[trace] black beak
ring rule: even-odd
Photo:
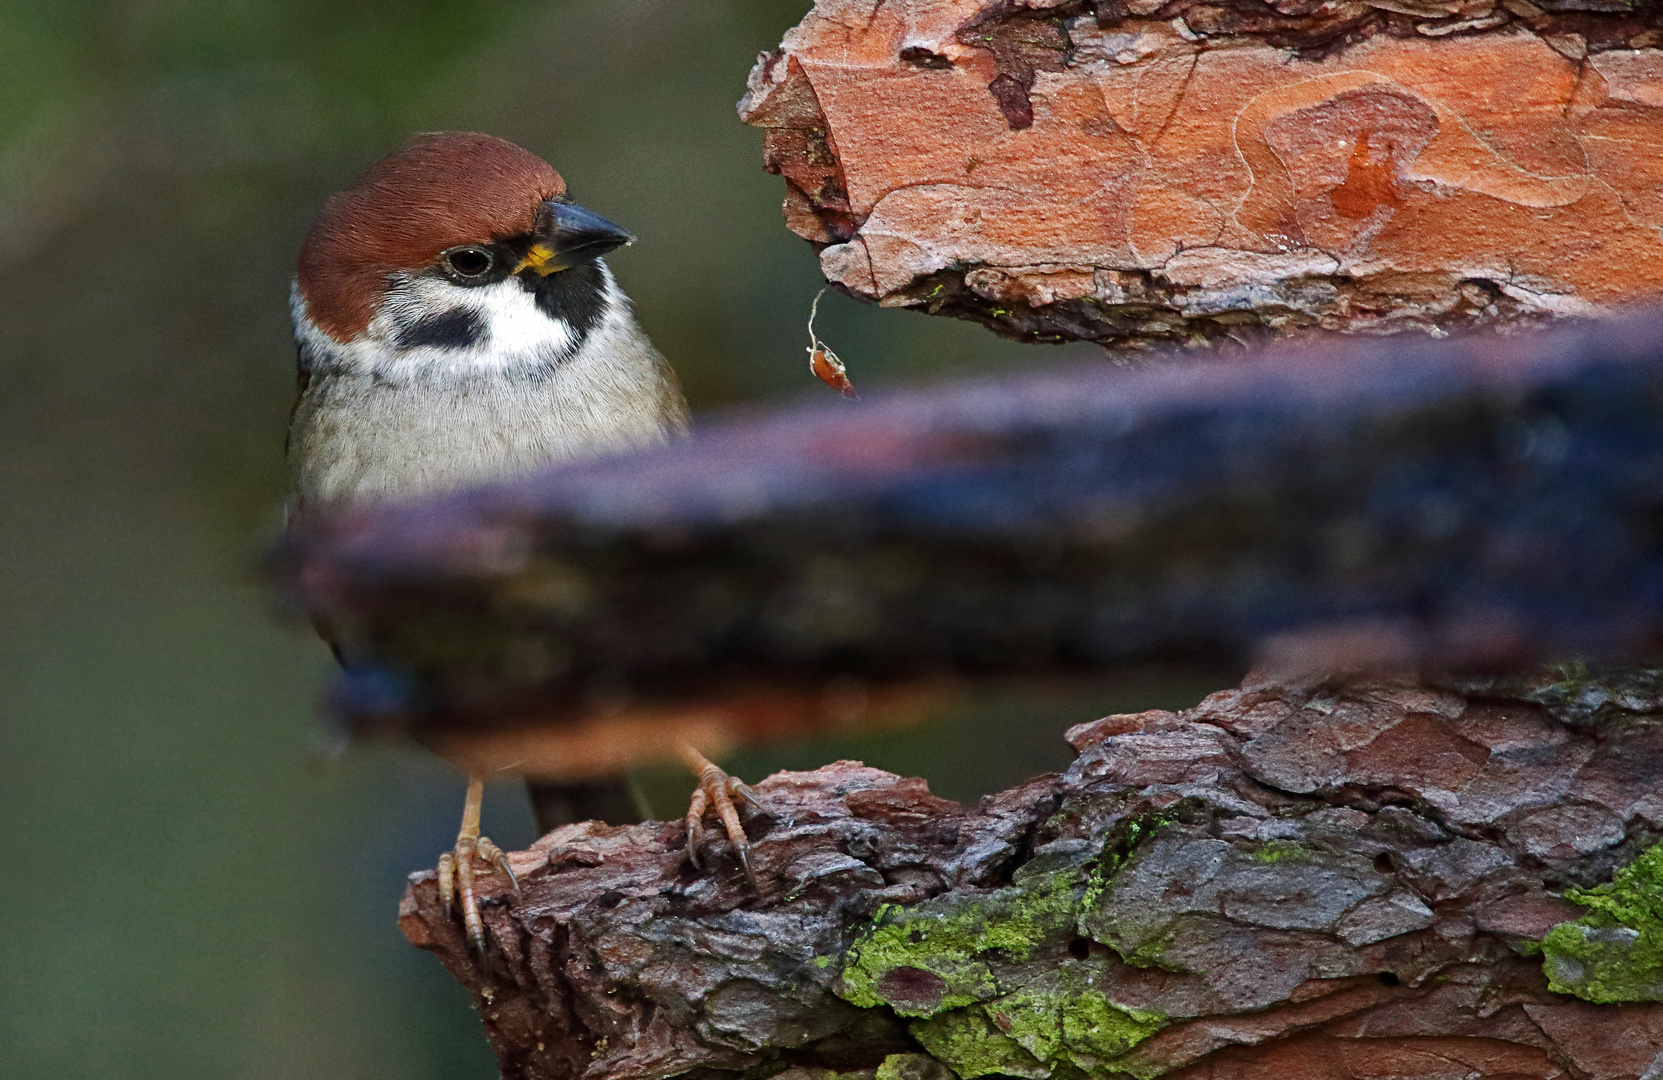
[[[610,220],[574,204],[551,199],[541,205],[535,227],[536,242],[516,269],[531,269],[543,275],[565,269],[578,262],[594,258],[635,241],[634,236]]]

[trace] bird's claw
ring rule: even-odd
[[[478,844],[478,851],[481,857],[493,864],[496,868],[508,881],[512,891],[517,899],[521,894],[520,884],[506,853],[487,838],[481,837]]]
[[[476,881],[482,862],[496,869],[509,883],[516,896],[520,894],[520,886],[505,852],[485,836],[474,838],[460,837],[453,849],[441,854],[438,863],[438,886],[440,902],[447,918],[453,917],[459,900],[466,937],[476,953],[484,953],[484,929],[477,896]]]
[[[476,953],[483,956],[485,943],[483,926],[475,887],[478,859],[494,867],[507,879],[517,897],[520,891],[519,883],[505,852],[479,832],[479,823],[484,781],[483,773],[470,773],[468,792],[465,800],[462,825],[453,849],[442,854],[438,863],[438,887],[440,901],[447,918],[453,917],[459,899],[467,939]]]
[[[691,797],[686,821],[688,858],[694,867],[702,870],[697,849],[705,834],[703,820],[707,811],[714,808],[730,841],[736,850],[741,866],[753,892],[761,893],[750,859],[750,847],[734,800],[741,800],[766,813],[769,808],[756,792],[736,777],[731,776],[689,746],[681,747],[681,756],[698,777],[698,785]]]

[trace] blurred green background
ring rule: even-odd
[[[330,659],[304,627],[280,624],[252,568],[271,536],[283,490],[282,439],[293,383],[286,295],[294,252],[321,200],[413,131],[467,127],[506,136],[550,158],[582,201],[644,237],[611,263],[699,410],[825,393],[805,372],[803,320],[820,281],[812,251],[780,225],[781,182],[760,169],[760,134],[737,123],[733,109],[752,61],[806,11],[806,0],[554,0],[484,4],[246,0],[0,2],[0,754],[0,861],[0,1072],[9,1077],[494,1077],[496,1072],[465,994],[393,926],[405,873],[429,865],[454,837],[463,781],[415,749],[367,746],[324,764],[309,753]],[[941,793],[967,799],[1067,761],[1057,730],[1106,711],[1189,704],[1209,686],[1147,676],[1093,699],[988,697],[966,720],[975,734],[917,731],[874,743],[787,747],[732,762],[748,776],[846,754],[931,779]],[[831,298],[818,326],[868,396],[896,384],[1059,358],[1062,351],[1008,344],[973,326]],[[487,792],[487,829],[504,844],[523,847],[533,832],[523,792],[506,783]],[[657,777],[655,790],[684,791],[680,778]]]

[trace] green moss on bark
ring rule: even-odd
[[[923,1046],[965,1078],[994,1074],[1037,1078],[1069,1076],[1104,1078],[1126,1072],[1117,1060],[1166,1024],[1163,1016],[1117,1004],[1093,986],[1092,963],[1068,961],[1055,973],[986,1003],[948,1011],[934,1017],[915,1021],[909,1029]]]
[[[1160,1015],[1118,1005],[1095,987],[1102,960],[1066,961],[1050,976],[1034,981],[1017,991],[983,1006],[997,1027],[1037,1059],[1054,1066],[1066,1062],[1092,1075],[1107,1061],[1125,1053],[1160,1029],[1165,1020]]]
[[[862,1007],[888,1005],[904,1016],[926,1016],[999,996],[990,965],[996,961],[1024,962],[1046,936],[1072,930],[1079,908],[1084,875],[1062,871],[1033,875],[1009,887],[977,896],[948,896],[908,908],[887,905],[878,912],[868,933],[850,950],[842,976],[841,996]],[[913,973],[935,976],[933,980]]]
[[[1663,844],[1654,845],[1616,875],[1611,883],[1590,889],[1568,890],[1567,898],[1590,909],[1584,918],[1556,925],[1543,939],[1544,968],[1552,990],[1599,1003],[1663,1001]]]
[[[1023,1048],[1016,1040],[1000,1032],[982,1007],[975,1007],[953,1010],[928,1020],[915,1022],[910,1029],[915,1038],[935,1057],[946,1063],[964,1080],[986,1075],[1007,1075],[1042,1080],[1051,1076],[1051,1070]]]
[[[903,909],[891,906],[879,911],[869,932],[848,952],[838,991],[846,1000],[864,1007],[886,1006],[914,1019],[909,1030],[929,1052],[963,1078],[1000,1074],[1040,1080],[1058,1076],[1103,1078],[1124,1072],[1112,1063],[1165,1025],[1163,1016],[1116,1003],[1101,988],[1107,964],[1119,962],[1103,954],[1079,955],[1080,918],[1122,860],[1082,849],[1038,859],[1017,873],[1011,886],[978,895],[954,894]],[[1152,830],[1140,825],[1135,838],[1146,838]]]

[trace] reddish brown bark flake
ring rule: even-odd
[[[1653,5],[1470,0],[1313,4],[1131,0],[1124,3],[822,0],[754,70],[740,115],[764,130],[767,167],[788,179],[787,225],[819,246],[825,276],[853,296],[969,317],[1023,338],[1141,342],[1311,327],[1371,332],[1592,313],[1657,293],[1663,282],[1663,57]]]

